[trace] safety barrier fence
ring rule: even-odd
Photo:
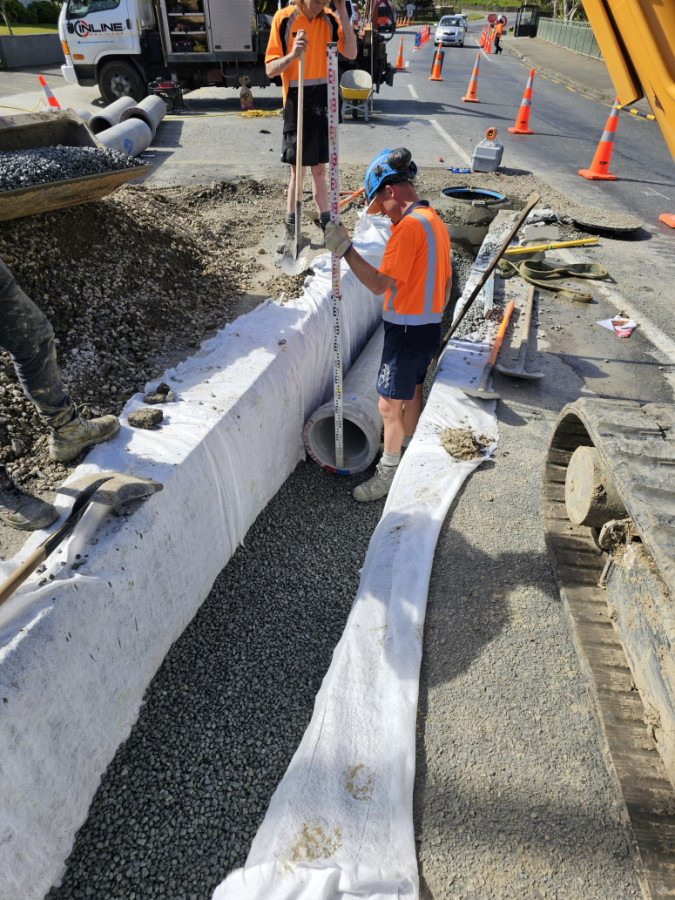
[[[561,20],[548,18],[538,18],[537,37],[547,41],[591,58],[602,59],[601,52],[589,23],[583,22],[566,22]]]

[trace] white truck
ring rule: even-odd
[[[67,82],[89,86],[98,84],[102,97],[109,103],[126,94],[140,101],[148,92],[148,84],[158,79],[178,82],[184,90],[209,85],[238,88],[245,76],[250,86],[264,87],[271,84],[265,73],[264,56],[270,31],[271,16],[255,13],[254,0],[65,0],[59,19],[59,32],[66,59],[61,71]],[[391,6],[390,0],[372,0],[375,26],[358,32],[358,59],[344,67],[364,69],[370,73],[377,91],[383,81],[391,85],[395,69],[387,62],[385,45],[394,30],[381,22],[381,6]]]

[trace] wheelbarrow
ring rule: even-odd
[[[372,79],[369,73],[359,68],[345,71],[340,80],[340,92],[342,100],[342,119],[344,120],[346,112],[351,111],[352,117],[356,119],[360,110],[363,114],[367,123],[369,114],[368,106],[373,90]]]

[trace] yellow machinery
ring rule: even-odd
[[[649,102],[671,153],[675,159],[675,0],[583,0],[583,5],[611,76],[621,104],[625,106],[645,96]]]

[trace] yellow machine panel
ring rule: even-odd
[[[673,157],[675,158],[675,0],[583,0],[583,5],[611,76],[621,104],[630,104],[644,95],[648,100]]]

